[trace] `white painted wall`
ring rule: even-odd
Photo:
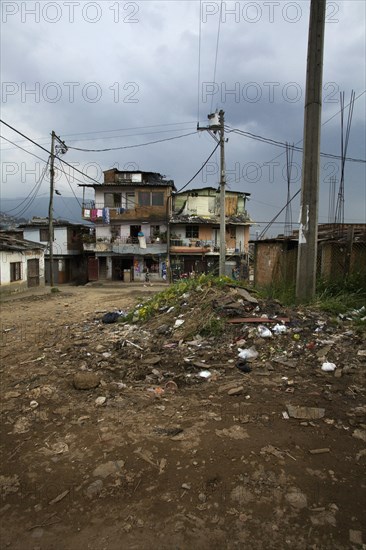
[[[67,227],[54,227],[54,231],[53,252],[54,255],[62,255],[75,254],[75,251],[68,251],[67,244]],[[24,227],[24,239],[43,244],[48,245],[48,241],[40,241],[40,228],[36,227]],[[45,250],[46,255],[48,255],[48,249]]]
[[[22,252],[0,251],[0,285],[10,285],[28,281],[27,280],[27,260],[35,259],[39,259],[40,280],[44,279],[44,256],[43,252],[39,251],[29,251],[21,253]],[[21,280],[10,283],[10,262],[21,262],[22,265],[21,270]]]

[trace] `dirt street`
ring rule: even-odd
[[[1,464],[0,487],[1,547],[17,550],[75,550],[81,548],[97,550],[273,549],[338,550],[366,548],[365,512],[366,414],[364,376],[366,347],[362,336],[350,329],[323,328],[321,335],[308,317],[307,330],[254,342],[260,354],[247,373],[235,367],[243,326],[230,325],[222,338],[191,336],[168,329],[178,318],[193,321],[194,314],[184,314],[162,321],[164,313],[148,326],[101,323],[104,312],[128,309],[161,287],[142,286],[138,287],[64,287],[60,293],[42,293],[5,300],[1,305]],[[323,373],[316,362],[333,350],[339,349],[340,370]],[[241,347],[248,347],[253,337],[247,333]],[[268,360],[280,354],[282,359]]]

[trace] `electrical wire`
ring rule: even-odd
[[[47,162],[47,163],[43,169],[42,173],[39,179],[26,198],[16,207],[5,212],[6,213],[8,213],[18,209],[23,203],[29,200],[29,201],[19,212],[14,214],[14,216],[19,217],[21,217],[30,207],[33,203],[38,194],[39,190],[41,186],[45,175],[47,171],[47,169],[49,162]]]
[[[269,228],[276,220],[280,215],[288,206],[296,196],[300,194],[301,190],[300,188],[292,197],[290,200],[288,200],[284,206],[278,213],[267,225],[262,231],[258,237],[258,240],[262,238],[262,237],[266,232]]]
[[[49,155],[53,154],[41,145],[18,130],[1,119],[0,120],[1,124],[2,123],[23,137],[31,142],[38,147],[44,151]],[[80,170],[76,168],[66,161],[62,159],[59,159],[61,162],[70,167],[77,172],[86,177],[90,180],[99,185],[101,183],[96,180]]]
[[[195,124],[194,120],[190,121],[173,123],[169,123],[154,125],[140,126],[124,128],[105,130],[96,130],[88,132],[75,133],[69,134],[62,134],[64,138],[75,136],[91,135],[92,134],[102,133],[123,132],[131,130],[136,130],[148,128],[157,128],[162,127],[183,125],[190,124]],[[121,137],[128,137],[126,136],[108,136],[103,139],[115,139]],[[137,136],[142,135],[146,135],[149,133],[161,133],[159,132],[147,132],[139,134],[131,134]],[[90,138],[85,141],[102,139],[102,137],[99,136],[94,138]],[[44,136],[38,138],[37,137],[38,141],[46,139]],[[19,140],[14,143],[20,143],[28,140]],[[76,141],[81,141],[77,139],[67,141],[71,142]],[[179,131],[178,129],[171,131]]]
[[[219,142],[214,149],[210,155],[206,160],[202,166],[187,183],[176,192],[179,193],[189,185],[196,177],[202,170],[214,154],[219,146],[220,146],[220,142]]]
[[[68,149],[70,149],[85,152],[106,152],[110,151],[130,149],[155,144],[174,140],[193,135],[194,135],[198,132],[196,131],[192,132],[178,136],[175,136],[163,139],[145,143],[133,145],[101,149],[88,149],[69,146],[68,145]]]
[[[20,149],[25,152],[42,161],[45,163],[49,162],[45,160],[31,152],[24,148],[18,145],[17,144],[17,143],[10,140],[1,135],[0,134],[0,138],[1,138],[10,143],[14,145],[15,147]],[[5,150],[7,150],[6,148]]]
[[[200,90],[201,78],[201,47],[202,25],[202,0],[200,0],[199,3],[199,34],[198,57],[198,66],[197,89],[197,124],[199,124],[200,116],[200,94],[201,88]]]
[[[221,26],[222,12],[223,0],[221,0],[219,14],[219,19],[217,36],[216,47],[215,58],[214,69],[213,80],[213,84],[215,84],[216,78],[217,63],[219,46],[219,42]],[[212,93],[211,100],[211,112],[212,114],[213,104],[213,95]]]
[[[271,159],[271,160],[267,161],[260,165],[260,169],[271,163],[279,158],[284,155],[285,151],[283,151]],[[342,109],[332,115],[332,116],[322,123],[322,126],[326,125],[329,122],[333,119],[340,113]],[[364,90],[356,97],[355,97],[354,101],[355,101],[363,96],[366,92],[366,90]],[[235,181],[239,181],[245,177],[246,176],[241,176],[238,180],[234,179],[229,180],[227,183]],[[256,168],[253,170],[245,175],[249,175],[256,172]],[[303,142],[303,139],[301,139],[297,141],[295,145],[299,145],[298,144]],[[347,107],[351,104],[349,104],[345,107]]]
[[[235,128],[235,129],[228,126],[226,128],[228,132],[243,136],[260,142],[279,147],[286,149],[287,145],[285,142],[283,142],[269,138],[266,138],[262,136],[248,132]],[[342,160],[343,156],[333,154],[320,152],[320,156],[321,156],[338,160]],[[366,159],[360,159],[348,157],[344,159],[350,162],[362,163],[366,163]],[[295,151],[299,152],[303,152],[303,148],[297,146],[293,144],[291,147]]]
[[[60,166],[61,170],[65,176],[68,184],[74,196],[80,207],[81,208],[82,208],[82,204],[81,204],[72,187],[68,176],[65,171],[63,166],[61,162],[60,161]],[[61,159],[57,158],[57,160],[61,161]]]

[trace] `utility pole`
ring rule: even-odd
[[[50,286],[53,287],[54,285],[54,277],[53,254],[53,238],[54,234],[53,227],[53,210],[54,188],[54,177],[55,173],[54,166],[55,157],[61,154],[65,154],[67,151],[67,147],[65,143],[52,131],[51,136],[51,144],[50,167],[50,188],[49,209],[48,214],[49,226],[48,224],[49,232],[49,251],[50,273]]]
[[[224,126],[224,111],[220,110],[219,114],[220,132],[220,247],[219,270],[219,275],[224,277],[225,273],[226,253],[226,231],[225,208],[225,186],[226,182],[225,171],[225,149]]]
[[[296,297],[299,302],[309,301],[315,295],[317,255],[319,185],[319,170],[322,97],[323,59],[326,4],[326,0],[311,0],[308,45],[304,126],[304,145],[303,154],[299,236],[296,286]]]
[[[56,135],[54,131],[52,131],[51,136],[51,146],[50,169],[50,189],[49,210],[48,214],[49,222],[49,251],[50,273],[50,283],[51,289],[54,285],[54,280],[53,257],[53,208],[54,186],[54,169],[55,147],[55,139]]]
[[[226,230],[225,207],[225,187],[226,183],[225,168],[225,147],[224,124],[224,111],[220,109],[219,113],[215,112],[207,116],[210,121],[210,125],[207,127],[200,127],[197,124],[197,130],[201,131],[205,130],[209,131],[210,135],[214,138],[216,142],[220,144],[220,244],[219,267],[219,276],[225,276],[226,250]],[[220,135],[219,139],[215,136],[218,131]]]

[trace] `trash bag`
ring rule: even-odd
[[[102,322],[106,324],[110,324],[114,323],[118,320],[122,313],[118,311],[119,312],[109,312],[105,314],[102,318]]]

